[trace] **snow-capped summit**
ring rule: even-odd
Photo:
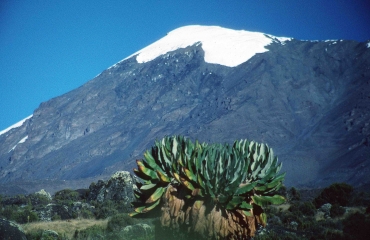
[[[369,42],[360,43],[346,40],[318,41],[305,41],[276,37],[263,33],[234,30],[213,26],[186,26],[170,32],[162,38],[106,70],[84,85],[60,96],[43,103],[34,111],[31,119],[20,122],[0,132],[0,192],[17,194],[23,191],[30,193],[45,187],[45,182],[56,191],[66,184],[75,188],[86,188],[85,183],[111,176],[117,169],[131,170],[146,150],[150,148],[155,140],[169,135],[180,134],[200,142],[217,143],[231,143],[236,139],[247,139],[269,144],[284,165],[283,171],[287,173],[284,185],[298,187],[322,187],[340,181],[359,186],[370,186],[370,126],[370,83],[370,53]]]
[[[257,53],[262,53],[269,50],[264,47],[275,41],[282,43],[291,40],[291,38],[281,37],[276,37],[258,32],[253,32],[242,30],[235,30],[224,28],[217,26],[211,26],[192,25],[178,28],[170,32],[164,37],[150,45],[129,56],[128,58],[137,55],[136,60],[140,63],[148,62],[159,56],[178,49],[187,47],[198,43],[202,44],[202,47],[205,53],[205,61],[209,63],[218,64],[231,67],[234,67],[248,60]]]

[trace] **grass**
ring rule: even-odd
[[[35,232],[39,230],[52,230],[58,232],[58,234],[65,235],[68,239],[72,239],[73,236],[76,230],[83,230],[87,228],[91,227],[95,225],[100,227],[105,228],[107,227],[108,219],[101,220],[89,219],[73,219],[68,221],[62,220],[47,222],[35,222],[21,225],[26,234],[31,232]]]

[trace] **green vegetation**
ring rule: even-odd
[[[180,140],[176,138],[177,146],[181,143],[176,152],[180,160],[170,165],[165,165],[175,149],[174,138],[168,138],[164,142],[158,143],[144,155],[145,159],[140,161],[137,173],[143,175],[144,182],[138,186],[142,189],[137,194],[141,202],[136,204],[135,218],[130,217],[126,202],[118,200],[91,201],[87,199],[89,190],[75,190],[67,189],[57,192],[51,199],[41,194],[20,195],[11,197],[0,196],[0,217],[20,223],[25,231],[28,240],[41,239],[45,230],[51,229],[58,233],[58,239],[63,240],[92,239],[125,239],[142,240],[167,239],[171,240],[198,239],[215,239],[215,228],[223,215],[235,217],[230,224],[229,219],[224,220],[231,229],[246,218],[247,225],[243,225],[244,231],[251,236],[250,226],[255,225],[255,240],[274,239],[368,239],[370,232],[370,193],[360,191],[345,183],[335,183],[320,191],[280,187],[281,180],[277,181],[279,167],[271,150],[261,150],[261,145],[252,144],[258,150],[252,153],[260,160],[259,153],[268,152],[269,161],[255,164],[254,168],[267,171],[266,166],[271,166],[274,177],[262,183],[263,174],[253,174],[251,163],[237,163],[236,158],[242,156],[239,149],[247,149],[239,146],[248,146],[248,152],[252,152],[245,140],[237,142],[230,146],[215,144],[210,145],[196,143],[189,146],[186,139]],[[262,196],[282,195],[287,201],[281,205],[259,204],[254,203],[256,192]],[[58,206],[57,210],[69,209],[68,215],[61,212],[55,213],[48,222],[42,220],[39,209],[46,209],[46,205]],[[195,226],[202,231],[207,230],[211,237],[205,237],[200,234],[188,232],[188,228]],[[237,184],[242,169],[247,169],[244,182]],[[260,192],[264,185],[269,185],[271,191],[264,195]],[[197,159],[203,159],[208,159],[197,166]],[[156,202],[163,207],[154,207],[148,210]],[[153,166],[152,158],[159,167],[159,170]],[[163,160],[161,165],[157,164],[159,156]],[[216,159],[212,164],[207,162],[212,158]],[[154,194],[160,188],[163,194]],[[148,169],[156,173],[150,176]],[[261,219],[262,214],[270,217]],[[253,213],[252,217],[247,216],[248,212]],[[207,222],[209,218],[216,222]],[[216,183],[216,188],[209,187]],[[239,215],[231,215],[236,211]],[[253,190],[248,191],[252,184]],[[233,170],[227,170],[231,165]],[[188,155],[195,158],[187,158]],[[173,228],[177,224],[179,228]],[[259,227],[266,224],[264,228]],[[270,187],[275,184],[275,188]]]
[[[134,169],[135,174],[145,182],[137,187],[141,190],[136,193],[136,197],[140,200],[131,216],[149,212],[161,203],[162,207],[161,225],[175,230],[187,224],[191,233],[214,238],[232,238],[241,235],[254,236],[257,223],[266,226],[267,218],[263,208],[271,204],[280,204],[285,202],[285,198],[274,193],[281,187],[286,173],[278,174],[281,167],[271,148],[266,145],[246,140],[235,141],[233,145],[225,144],[212,144],[193,142],[181,136],[164,137],[161,141],[156,141],[152,149],[144,154],[145,160],[137,160],[138,169]],[[211,230],[206,225],[215,227]]]
[[[302,190],[282,187],[278,192],[287,198],[288,202],[282,205],[272,205],[265,207],[265,212],[268,216],[266,228],[258,230],[254,240],[267,239],[367,239],[369,234],[370,212],[370,193],[353,190],[346,207],[335,203],[331,206],[329,215],[324,217],[321,209],[316,209],[314,203],[316,198],[320,197],[325,189],[313,197]],[[88,211],[91,215],[87,219],[80,214],[81,219],[67,220],[58,220],[58,216],[54,216],[52,222],[42,222],[37,217],[33,218],[31,214],[36,214],[35,209],[42,205],[33,205],[30,196],[16,196],[12,197],[1,197],[0,217],[22,223],[27,235],[27,239],[40,239],[44,230],[51,229],[59,233],[59,239],[67,240],[78,239],[172,239],[189,239],[189,234],[183,231],[175,232],[161,226],[160,218],[150,218],[142,219],[129,217],[128,213],[124,212],[119,202],[109,201],[105,203],[88,202],[95,207],[94,211]],[[138,236],[128,236],[124,229],[129,226],[133,226],[140,223],[145,223],[155,230],[144,234],[142,229],[132,232]],[[69,196],[65,196],[61,201],[69,202]],[[99,215],[101,219],[105,213],[106,220],[96,220]],[[80,197],[79,201],[88,201]],[[200,239],[194,235],[192,239]],[[27,217],[31,216],[28,224]],[[290,197],[294,195],[300,197]]]
[[[333,204],[337,204],[341,206],[346,206],[349,204],[353,190],[353,187],[345,183],[335,183],[324,189],[321,193],[314,201],[315,206],[318,208],[324,204],[327,203]]]
[[[343,230],[345,238],[346,239],[357,239],[355,240],[362,239],[366,239],[369,237],[370,233],[370,227],[369,229],[370,223],[370,218],[369,214],[365,215],[357,212],[351,215],[343,221]]]
[[[338,204],[333,204],[330,209],[330,216],[333,218],[339,217],[343,216],[343,215],[345,212],[346,211],[344,207],[343,207]]]
[[[71,202],[75,201],[82,200],[78,192],[70,189],[66,189],[59,191],[55,193],[54,197],[54,201],[59,202],[71,201]]]

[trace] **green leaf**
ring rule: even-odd
[[[142,213],[142,212],[145,208],[145,206],[141,206],[141,207],[136,208],[133,210],[137,213]]]
[[[146,175],[142,172],[137,169],[133,169],[133,171],[137,177],[138,177],[145,180],[149,180],[152,178]]]
[[[266,213],[261,213],[259,216],[260,219],[263,226],[266,226],[267,222],[267,217]]]
[[[138,212],[133,212],[128,214],[130,215],[128,216],[133,217],[139,214]]]
[[[177,137],[174,137],[172,142],[173,144],[172,149],[172,153],[176,158],[178,151],[177,153],[178,147],[178,142],[176,138]]]
[[[250,204],[244,201],[243,201],[240,206],[240,208],[246,210],[247,209],[248,210],[253,209],[253,206]]]
[[[204,189],[205,189],[205,185],[200,174],[198,174],[197,177],[197,181],[201,188]]]
[[[226,209],[230,210],[234,209],[243,202],[244,198],[244,197],[237,196],[233,196],[233,198],[227,203],[226,208]]]
[[[144,153],[144,157],[149,166],[153,169],[155,169],[159,168],[154,158],[150,153],[148,150]]]
[[[228,202],[231,198],[231,196],[220,195],[218,198],[218,201],[222,204]]]
[[[140,190],[148,190],[153,188],[157,186],[157,184],[155,184],[151,183],[153,184],[148,184],[141,186]]]
[[[185,174],[188,178],[190,180],[196,182],[197,180],[197,179],[193,172],[188,169],[184,167],[183,170]]]
[[[157,170],[156,172],[158,176],[161,181],[166,183],[170,183],[171,179],[162,172],[163,171]]]
[[[280,174],[274,178],[270,184],[272,184],[272,185],[276,182],[280,182],[284,180],[286,173],[281,173],[283,174]]]
[[[164,165],[168,167],[169,166],[171,166],[171,160],[169,158],[169,153],[167,149],[166,149],[164,145],[162,145],[161,148],[161,156],[164,161]]]
[[[196,188],[191,184],[192,183],[184,178],[180,178],[181,183],[190,190],[192,191]]]
[[[262,207],[271,204],[280,204],[285,203],[286,199],[283,197],[279,195],[269,196],[260,196],[254,195],[256,196],[252,196],[252,199],[255,204]]]
[[[178,183],[181,183],[181,180],[179,174],[175,172],[172,173],[174,178],[176,179]]]
[[[166,189],[167,188],[162,187],[158,187],[160,188],[157,188],[153,194],[146,200],[146,203],[151,203],[156,201],[162,196]]]
[[[140,172],[141,172],[152,179],[158,179],[158,177],[156,173],[152,170],[144,166],[143,162],[142,162],[139,160],[137,160],[137,164]]]
[[[250,191],[256,186],[256,182],[252,183],[243,184],[242,186],[239,186],[239,187],[235,193],[237,195],[245,194],[246,193]]]
[[[151,205],[145,208],[142,212],[143,213],[145,213],[151,210],[157,206],[160,202],[159,198],[158,200]]]
[[[267,190],[267,186],[265,185],[258,185],[260,186],[256,186],[255,185],[254,190],[257,191],[263,192]]]

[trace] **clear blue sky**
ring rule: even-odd
[[[35,109],[43,102],[77,88],[110,66],[164,36],[168,32],[179,27],[192,24],[215,25],[229,28],[263,32],[277,36],[283,36],[309,40],[344,39],[363,41],[370,39],[370,9],[368,0],[217,0],[124,0],[117,1],[70,0],[0,0],[0,131],[5,128],[32,114]]]

